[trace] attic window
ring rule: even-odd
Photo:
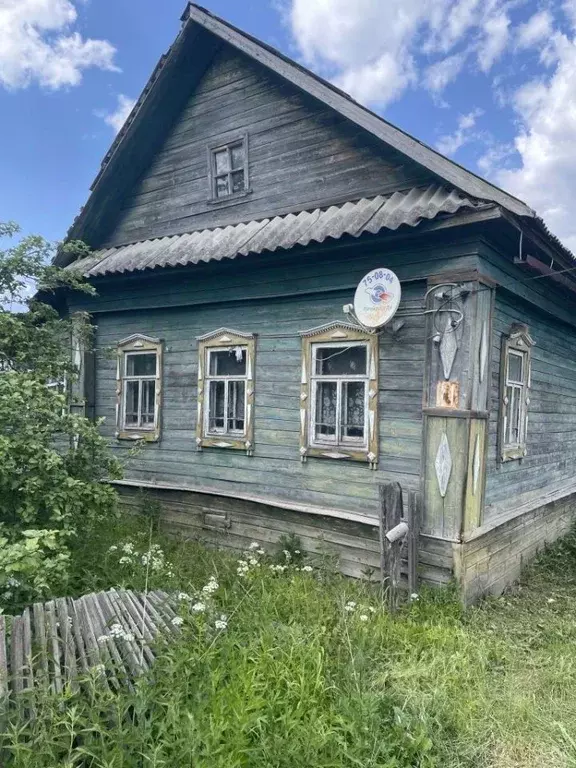
[[[226,144],[209,148],[209,172],[212,201],[218,201],[246,194],[248,190],[248,148],[247,135]]]

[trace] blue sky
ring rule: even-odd
[[[576,217],[572,214],[571,201],[576,195],[576,52],[575,44],[576,0],[315,0],[204,0],[210,10],[272,44],[333,81],[397,125],[526,200],[544,216],[553,230],[576,251]],[[87,196],[89,186],[131,100],[136,98],[156,63],[178,31],[185,0],[0,0],[0,220],[16,219],[26,231],[61,239]]]

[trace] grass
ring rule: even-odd
[[[11,768],[129,768],[165,767],[224,768],[409,768],[562,768],[576,764],[576,533],[546,552],[511,593],[464,611],[451,591],[426,591],[395,618],[385,613],[372,587],[340,577],[322,563],[310,573],[289,568],[283,572],[269,570],[272,558],[255,555],[262,564],[239,577],[236,557],[189,542],[169,540],[156,533],[152,538],[165,552],[150,573],[150,583],[188,592],[194,599],[182,603],[182,638],[163,650],[149,678],[141,680],[134,692],[111,695],[95,681],[87,681],[83,693],[57,697],[38,692],[34,719],[12,710],[0,736],[0,763]],[[78,594],[119,584],[141,589],[146,575],[139,556],[148,546],[148,524],[137,527],[132,519],[107,528],[95,539],[78,545],[72,591]],[[195,596],[213,575],[220,584],[201,613],[191,610]],[[120,547],[129,539],[139,555],[124,555]],[[227,629],[216,630],[214,621],[226,615]],[[293,554],[300,567],[308,562]]]

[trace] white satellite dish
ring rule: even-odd
[[[401,285],[395,273],[388,268],[376,268],[367,274],[359,283],[356,290],[354,300],[354,310],[356,317],[361,324],[368,328],[380,328],[390,321],[397,311],[401,298]]]

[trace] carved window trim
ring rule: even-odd
[[[302,346],[300,413],[300,455],[303,462],[312,457],[339,460],[344,459],[368,463],[372,469],[376,469],[378,461],[378,386],[379,344],[377,335],[368,333],[351,324],[336,321],[300,333]],[[313,442],[311,433],[314,379],[312,369],[316,345],[341,345],[345,342],[365,344],[367,349],[367,427],[368,431],[366,444],[362,448],[352,446],[348,447],[340,443],[332,447],[328,445],[322,446]]]
[[[158,338],[151,337],[141,334],[134,334],[117,343],[116,406],[116,422],[117,426],[116,437],[120,440],[142,440],[148,442],[155,442],[160,439],[161,429],[162,376],[163,360],[163,342]],[[126,365],[126,358],[131,353],[152,353],[156,355],[156,375],[149,380],[155,380],[154,409],[154,423],[149,427],[134,427],[126,425],[125,421]]]
[[[240,332],[226,328],[221,328],[198,337],[198,380],[196,443],[198,452],[207,447],[211,447],[245,451],[248,456],[253,455],[254,447],[254,401],[256,334]],[[244,435],[228,434],[217,435],[209,433],[207,428],[208,406],[208,394],[207,390],[209,357],[210,350],[224,349],[242,346],[246,350],[245,421]]]
[[[501,462],[520,460],[527,455],[527,440],[528,414],[530,401],[531,371],[531,354],[535,341],[530,337],[527,325],[514,323],[511,327],[509,333],[502,337],[500,372],[500,409],[498,439],[498,454]],[[518,398],[518,405],[519,439],[515,441],[509,440],[509,425],[513,404],[510,400],[510,391],[513,397]],[[522,373],[521,380],[512,380],[509,376],[509,365],[510,359],[515,356],[522,358]]]

